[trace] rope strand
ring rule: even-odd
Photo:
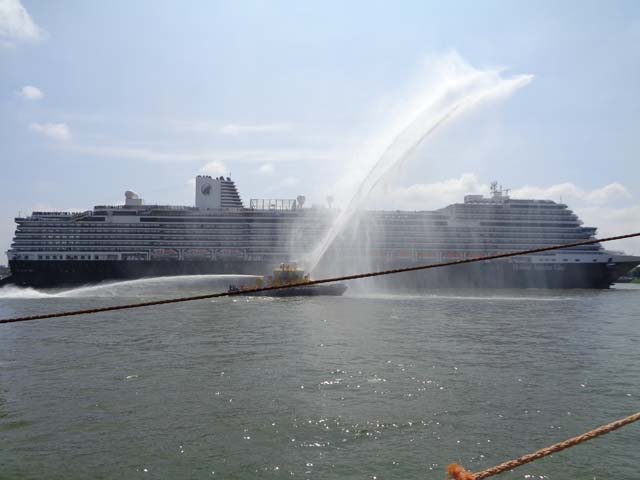
[[[221,292],[202,295],[120,305],[47,314],[1,319],[0,324],[4,324],[88,314],[146,307],[231,296],[242,295],[249,293],[258,293],[284,289],[292,287],[307,286],[343,281],[347,281],[401,273],[418,271],[506,258],[523,255],[532,254],[624,239],[639,237],[640,233],[629,234],[598,239],[593,239],[567,244],[544,247],[506,253],[446,262],[387,270],[337,277],[320,279],[275,286],[256,288],[233,292]]]
[[[452,464],[447,467],[447,477],[453,480],[482,480],[501,473],[512,470],[523,465],[553,454],[606,434],[640,420],[640,412],[639,412],[624,418],[599,427],[578,436],[568,439],[537,451],[503,463],[476,473],[469,472],[461,466],[457,464]]]

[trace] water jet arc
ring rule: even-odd
[[[493,80],[497,83],[487,86],[483,84],[476,86],[472,82],[482,80],[476,73],[466,80],[475,91],[450,101],[451,95],[456,93],[456,88],[461,88],[465,83],[446,85],[431,103],[430,102],[395,135],[361,183],[344,210],[340,212],[321,241],[313,251],[303,262],[308,271],[313,272],[335,240],[353,216],[361,207],[373,189],[394,169],[405,161],[435,132],[458,114],[468,110],[482,101],[505,96],[530,82],[533,76],[524,75],[505,80],[498,77]],[[443,107],[437,108],[442,104],[448,104]]]

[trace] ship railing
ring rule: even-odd
[[[172,205],[152,204],[146,204],[142,205],[131,206],[121,205],[98,205],[94,206],[94,210],[107,209],[121,210],[122,209],[136,209],[142,211],[157,209],[170,210],[196,210],[196,208],[191,206]]]
[[[88,214],[92,211],[88,210],[86,211],[77,211],[73,212],[63,211],[33,211],[31,216],[46,216],[51,217],[49,216],[64,217],[70,217]]]
[[[298,204],[297,200],[293,199],[250,199],[250,210],[280,210],[289,211],[298,209]]]

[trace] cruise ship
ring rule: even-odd
[[[254,199],[245,207],[233,181],[228,177],[197,176],[195,184],[195,206],[146,205],[136,193],[127,190],[123,205],[101,206],[82,212],[33,212],[30,216],[15,218],[17,226],[13,242],[7,253],[11,274],[0,283],[39,287],[54,287],[149,277],[206,274],[264,274],[285,261],[303,261],[317,245],[336,216],[337,210],[324,207],[306,207],[303,195],[293,199]],[[462,203],[453,204],[434,211],[361,211],[334,242],[314,272],[316,277],[435,263],[580,241],[595,238],[596,228],[586,227],[566,205],[549,200],[512,199],[494,183],[489,197],[468,194]],[[640,258],[606,250],[599,243],[538,254],[391,276],[383,280],[384,287],[408,289],[471,287],[607,288],[618,278],[640,263]]]

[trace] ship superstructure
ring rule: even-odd
[[[391,211],[369,212],[362,216],[360,228],[371,240],[367,246],[369,255],[408,260],[428,259],[442,261],[449,259],[462,259],[575,242],[594,238],[596,228],[583,226],[581,220],[565,205],[549,200],[524,200],[512,199],[494,185],[490,198],[479,195],[466,195],[463,203],[453,204],[436,211],[411,212]],[[563,262],[602,261],[607,254],[598,243],[534,256],[523,257],[519,260],[527,263],[546,260]],[[353,256],[360,245],[355,244],[351,247]],[[342,248],[346,253],[350,248],[346,243]]]
[[[8,257],[12,275],[3,281],[24,285],[55,286],[119,279],[172,275],[229,273],[262,275],[282,262],[304,258],[316,245],[330,226],[337,211],[327,208],[304,208],[304,196],[296,199],[252,200],[246,209],[231,178],[198,176],[195,183],[195,207],[146,205],[137,194],[127,190],[124,205],[95,207],[85,212],[33,212],[30,216],[16,218],[17,230]],[[362,268],[381,269],[467,258],[592,239],[597,229],[585,226],[566,205],[548,200],[514,200],[494,184],[491,196],[467,195],[463,203],[450,205],[437,211],[365,211],[337,238],[320,265],[318,273],[353,273]],[[640,258],[614,254],[596,244],[506,260],[418,273],[389,279],[397,284],[410,287],[481,286],[607,287],[619,276],[640,263]]]
[[[369,268],[384,269],[460,260],[524,250],[578,242],[595,238],[597,228],[586,226],[567,205],[550,200],[513,199],[493,181],[490,196],[466,195],[463,203],[456,203],[435,211],[388,211],[366,212],[359,217],[358,233],[352,232],[338,239],[334,254],[343,258],[337,265],[349,264],[349,259],[358,258],[369,259]],[[413,287],[508,287],[607,288],[622,274],[640,263],[640,258],[606,250],[598,243],[536,254],[410,274],[402,282]],[[353,241],[354,238],[367,238],[367,242]],[[362,262],[357,268],[366,268]]]

